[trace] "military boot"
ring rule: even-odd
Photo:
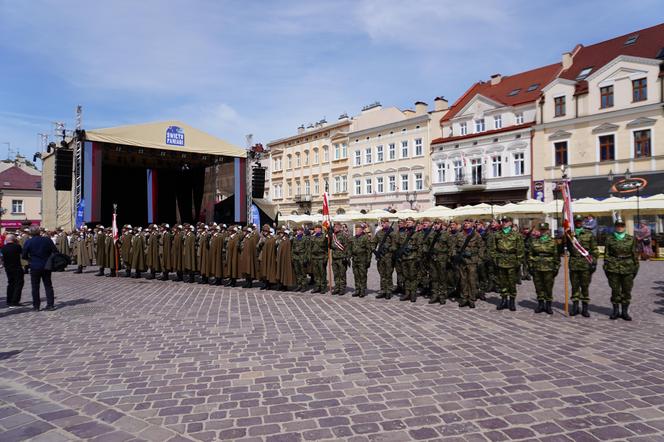
[[[360,292],[359,297],[362,298],[366,297],[366,289],[361,289]]]
[[[589,306],[588,302],[583,302],[582,305],[582,310],[581,315],[584,317],[590,317],[589,310]]]
[[[136,270],[133,276],[131,277],[134,279],[139,279],[141,276],[141,272],[137,270]]]
[[[544,301],[542,300],[538,300],[538,302],[537,306],[534,310],[535,313],[538,314],[543,312],[545,307],[544,306]]]
[[[83,272],[83,266],[79,265],[75,271],[72,273],[78,274],[82,274]]]
[[[173,281],[182,282],[184,278],[183,277],[183,272],[176,272],[176,279]]]
[[[461,308],[465,307],[469,305],[468,301],[465,299],[460,299],[458,305],[459,308]]]
[[[110,273],[106,276],[111,277],[117,277],[116,272],[114,268],[111,268],[110,271]]]
[[[131,270],[129,267],[125,269],[125,275],[123,276],[127,277],[130,277],[131,275]]]
[[[252,278],[247,278],[246,277],[245,282],[242,286],[244,288],[252,288]]]
[[[508,307],[508,303],[507,298],[506,296],[501,296],[501,301],[499,305],[498,305],[496,309],[498,310],[502,310]]]
[[[230,278],[229,283],[227,285],[230,287],[236,287],[236,278]]]
[[[193,272],[189,272],[189,277],[188,275],[187,283],[194,283],[196,278],[195,277],[195,273]]]
[[[223,282],[223,278],[215,278],[214,283],[215,286],[221,286]]]
[[[579,312],[579,302],[577,301],[573,301],[571,309],[569,313],[569,316],[576,316]]]
[[[486,297],[484,292],[480,292],[477,297],[478,299],[482,301],[486,301]]]
[[[165,271],[162,273],[162,277],[159,279],[162,281],[168,281],[169,279],[169,272]]]
[[[103,276],[104,274],[104,268],[102,267],[100,267],[98,271],[95,275],[96,276]]]
[[[629,304],[623,304],[622,307],[622,313],[621,317],[626,321],[632,321],[632,317],[628,314]]]
[[[615,320],[621,317],[620,309],[620,305],[618,304],[613,304],[613,311],[609,318],[612,320]]]
[[[474,309],[476,308],[475,303],[474,301],[468,301],[468,304],[469,308]]]
[[[384,292],[380,292],[376,297],[376,299],[382,299],[387,298],[387,296]]]
[[[352,294],[351,296],[354,297],[359,297],[360,295],[360,290],[356,289],[355,290]]]
[[[552,306],[552,301],[548,301],[548,299],[545,303],[545,312],[550,315],[554,314],[553,313]]]
[[[208,277],[206,276],[201,276],[201,280],[200,280],[199,284],[208,284],[209,282]]]
[[[155,279],[156,277],[156,272],[154,271],[150,271],[146,277],[146,279],[151,280]]]
[[[428,304],[433,304],[438,303],[440,299],[440,295],[437,293],[433,293],[435,294],[432,294],[428,302]]]
[[[413,302],[413,303],[417,301],[417,293],[416,291],[412,293],[411,293],[409,297],[411,302]]]
[[[402,294],[399,298],[400,301],[408,301],[410,298],[409,294]]]
[[[515,297],[509,297],[509,310],[512,311],[516,311],[516,301]]]
[[[263,280],[265,281],[262,281],[262,286],[261,284],[260,290],[267,290],[268,288],[268,284],[267,280]]]

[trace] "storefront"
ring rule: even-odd
[[[480,189],[455,192],[456,193],[439,193],[435,195],[435,201],[436,205],[452,208],[468,205],[474,205],[484,203],[494,205],[503,205],[509,203],[516,203],[527,199],[528,188],[514,188],[503,190],[491,190],[491,191]]]

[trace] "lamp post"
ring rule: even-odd
[[[417,195],[416,191],[412,191],[414,192],[406,192],[406,200],[410,205],[410,209],[413,210],[413,206],[416,201]]]

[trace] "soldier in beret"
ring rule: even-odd
[[[613,311],[609,318],[613,320],[620,318],[630,322],[632,319],[628,312],[631,301],[631,292],[633,287],[633,283],[639,269],[639,263],[636,240],[633,236],[628,234],[625,229],[625,222],[621,219],[617,219],[614,224],[614,233],[606,238],[605,248],[604,263],[603,268],[608,280],[609,285],[611,289],[611,299]],[[622,306],[622,313],[619,311]]]
[[[535,313],[540,313],[544,311],[548,314],[552,314],[553,288],[555,278],[558,273],[560,265],[560,259],[558,246],[555,240],[550,234],[549,223],[539,223],[537,230],[531,233],[530,250],[528,268],[532,275],[536,291],[538,304],[535,309]]]

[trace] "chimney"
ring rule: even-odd
[[[442,96],[438,97],[436,97],[434,101],[434,110],[437,111],[443,111],[448,109],[449,108],[448,104],[448,100],[444,99],[446,98]]]
[[[500,74],[495,74],[491,76],[491,78],[490,82],[492,86],[500,83],[502,79],[502,75]]]
[[[297,132],[298,134],[302,134],[305,130],[305,127],[303,123],[302,125],[301,125],[297,128]]]
[[[428,104],[424,102],[420,101],[416,101],[418,102],[415,102],[415,115],[423,115],[427,113],[428,111]]]
[[[565,70],[571,67],[573,61],[573,57],[572,53],[568,52],[564,52],[562,56],[562,69]]]

